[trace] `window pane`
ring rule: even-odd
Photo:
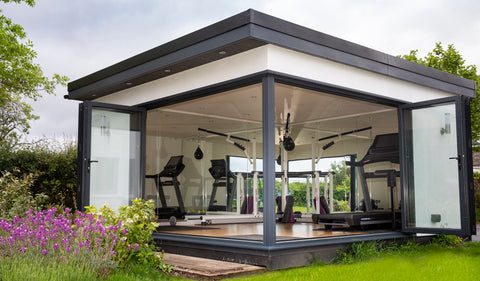
[[[139,113],[126,113],[97,109],[93,108],[92,113],[91,144],[90,187],[90,204],[99,207],[107,203],[111,207],[116,209],[120,206],[129,204],[129,201],[140,195],[140,146],[141,142]]]

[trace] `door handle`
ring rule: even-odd
[[[450,160],[457,160],[458,164],[458,169],[461,169],[462,167],[462,162],[461,160],[463,156],[460,155],[456,157],[449,157]]]
[[[96,160],[91,160],[86,158],[83,160],[87,161],[88,165],[87,166],[87,171],[90,172],[90,169],[91,163],[97,163],[100,161]]]

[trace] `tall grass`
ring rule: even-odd
[[[49,257],[24,255],[20,256],[11,257],[4,257],[0,258],[0,280],[66,280],[94,280],[98,277],[94,268],[89,261],[80,259],[71,259],[66,262],[59,262]]]

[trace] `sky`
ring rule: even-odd
[[[56,73],[67,76],[73,81],[135,55],[251,8],[288,21],[395,56],[405,54],[416,49],[422,57],[434,48],[436,42],[441,42],[446,46],[453,43],[468,65],[480,65],[480,16],[480,0],[404,0],[400,1],[374,0],[313,0],[309,1],[265,0],[59,0],[38,0],[34,8],[23,4],[6,4],[0,1],[0,10],[16,23],[23,26],[38,55],[37,62],[48,77]],[[55,96],[45,95],[39,102],[32,102],[35,114],[41,117],[32,123],[29,139],[50,138],[74,140],[77,135],[78,102],[64,99],[67,92],[66,87],[58,87]]]

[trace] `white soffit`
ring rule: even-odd
[[[268,51],[268,69],[274,71],[279,72],[320,82],[370,93],[389,98],[410,102],[416,102],[435,99],[452,96],[453,94],[386,76],[351,66],[335,62],[303,53],[272,45],[267,45]]]
[[[311,80],[370,93],[388,98],[410,102],[416,102],[452,96],[453,94],[386,76],[358,68],[273,45],[266,45],[245,52],[203,65],[144,84],[121,91],[96,99],[95,101],[129,106],[147,102],[212,85],[237,78],[267,70],[273,71]]]
[[[95,101],[129,106],[147,102],[212,85],[262,71],[267,70],[267,49],[265,45],[248,51],[206,64],[141,85],[118,92],[96,99]]]

